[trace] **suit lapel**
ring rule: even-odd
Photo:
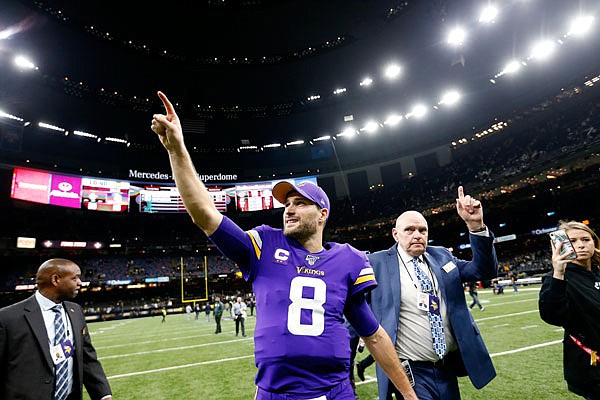
[[[83,336],[81,335],[83,327],[82,321],[77,317],[76,313],[75,308],[71,302],[64,302],[65,309],[70,321],[73,332],[72,332],[75,350],[77,355],[76,359],[80,359],[80,355],[82,354],[83,348],[81,341]]]
[[[388,260],[386,263],[387,271],[387,275],[390,279],[391,291],[393,298],[393,302],[395,309],[395,315],[400,316],[401,294],[400,275],[399,268],[399,264],[396,244],[388,250]]]
[[[33,332],[34,336],[37,341],[50,369],[53,369],[53,363],[50,355],[49,340],[48,335],[40,307],[34,295],[27,300],[24,309],[25,318]]]

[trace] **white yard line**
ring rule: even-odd
[[[126,377],[156,373],[172,370],[212,364],[250,358],[255,356],[253,355],[247,355],[238,357],[221,359],[175,366],[149,370],[135,372],[110,376],[107,379],[116,379]],[[543,343],[497,353],[490,354],[491,357],[495,357],[512,354],[562,343],[562,339],[559,340]],[[365,382],[356,382],[356,385],[360,385],[375,382],[376,378],[367,375]],[[101,359],[107,358],[106,356]]]
[[[204,333],[206,334],[201,334],[189,336],[179,337],[164,338],[159,340],[151,340],[139,342],[135,342],[135,345],[146,344],[157,343],[171,341],[176,341],[197,338],[207,336],[215,336],[215,333]],[[104,346],[95,346],[95,350],[101,350],[120,347],[131,347],[131,343],[123,343],[119,344]]]
[[[487,317],[475,319],[475,322],[498,319],[502,318],[515,316],[533,313],[537,313],[540,312],[536,309],[537,310],[533,310],[516,313],[500,315],[498,316]]]
[[[172,370],[180,369],[203,365],[208,365],[222,362],[233,361],[254,357],[254,355],[246,355],[248,356],[243,356],[231,358],[201,362],[162,368],[150,370],[134,372],[131,373],[109,376],[108,379],[116,379],[126,377],[156,373]]]
[[[176,347],[172,348],[160,349],[140,352],[125,354],[121,354],[109,356],[105,356],[101,357],[102,360],[119,358],[150,354],[167,352],[172,351],[185,350],[195,348],[210,346],[218,344],[229,344],[237,342],[253,340],[250,336],[249,338],[237,339],[228,341],[220,342],[206,343],[187,346]]]
[[[500,356],[517,353],[525,351],[543,347],[559,344],[563,342],[563,340],[562,339],[554,341],[548,342],[547,342],[529,346],[524,347],[507,351],[492,354],[489,356],[494,357]]]

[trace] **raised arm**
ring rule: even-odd
[[[185,144],[181,124],[172,104],[160,90],[158,94],[166,110],[166,114],[153,114],[151,128],[157,135],[168,153],[175,182],[184,204],[194,223],[202,229],[207,235],[211,235],[219,226],[223,217],[214,205],[208,191],[203,183],[199,178]]]
[[[485,225],[483,221],[483,209],[480,201],[473,198],[469,195],[464,196],[464,190],[462,186],[458,186],[458,196],[456,203],[457,212],[466,224],[470,232],[476,232],[485,229]]]

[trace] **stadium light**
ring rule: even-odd
[[[347,127],[340,133],[336,135],[339,137],[350,137],[348,138],[355,136],[357,133],[356,129],[352,127]]]
[[[110,142],[126,144],[127,142],[128,141],[120,138],[110,137],[106,137],[105,140]]]
[[[454,90],[450,90],[444,94],[443,95],[439,103],[438,104],[452,105],[457,103],[460,98],[460,95],[458,91]]]
[[[420,104],[416,104],[418,105],[415,105],[410,113],[406,114],[405,118],[412,118],[410,117],[420,118],[427,114],[427,109],[424,105]]]
[[[252,151],[257,151],[258,149],[258,147],[254,145],[248,145],[246,146],[242,146],[238,147],[237,151],[239,152],[247,150]]]
[[[98,138],[97,135],[96,135],[89,133],[81,131],[76,130],[72,132],[74,135],[84,137],[96,139]]]
[[[494,23],[496,18],[498,14],[498,9],[493,5],[488,5],[481,10],[479,17],[479,22],[482,23]]]
[[[22,122],[24,119],[20,117],[10,114],[7,113],[1,110],[0,111],[0,118],[3,118],[10,119]]]
[[[19,55],[14,58],[14,63],[18,68],[23,69],[32,70],[37,68],[33,62],[24,56],[23,55]]]
[[[517,72],[521,67],[521,63],[515,60],[513,60],[508,63],[507,63],[502,72],[502,74],[509,74]]]
[[[454,46],[460,46],[465,43],[464,42],[466,38],[466,31],[460,27],[456,27],[451,30],[448,34],[447,39],[447,43]]]
[[[366,77],[360,82],[360,86],[370,86],[373,82],[373,81],[370,77]]]
[[[594,21],[594,17],[590,15],[585,16],[579,16],[572,19],[569,30],[566,36],[576,36],[580,37],[585,35],[590,31]]]
[[[548,40],[543,40],[533,45],[530,58],[541,60],[544,60],[550,57],[554,50],[556,45],[554,41]]]
[[[397,64],[390,64],[385,68],[384,75],[389,79],[395,79],[399,76],[401,72],[401,67]]]
[[[50,124],[42,122],[38,122],[38,126],[41,128],[43,128],[47,129],[61,132],[65,132],[66,130],[63,128]]]
[[[401,121],[403,117],[401,115],[397,114],[390,114],[386,119],[384,122],[384,125],[393,126],[394,126],[398,125]]]
[[[373,133],[377,131],[379,129],[380,125],[376,121],[370,120],[369,120],[361,130],[362,130],[368,133]]]

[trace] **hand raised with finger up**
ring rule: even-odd
[[[458,190],[458,197],[456,200],[456,207],[459,215],[467,225],[470,232],[477,232],[485,229],[485,225],[483,221],[483,211],[481,202],[473,198],[469,195],[465,195],[463,187],[459,185]]]

